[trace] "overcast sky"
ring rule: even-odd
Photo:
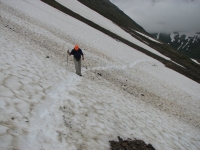
[[[177,31],[183,31],[196,32],[196,31],[200,32],[200,0],[109,0],[113,3],[136,22],[143,27],[146,31],[150,33],[159,32],[168,32],[166,33]]]

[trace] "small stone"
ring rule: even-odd
[[[100,76],[101,76],[101,73],[96,73]]]

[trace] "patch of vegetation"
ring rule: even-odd
[[[173,49],[173,48],[166,44],[161,44],[148,39],[139,34],[138,34],[133,30],[138,30],[138,29],[140,27],[137,28],[132,26],[122,27],[123,29],[129,33],[135,38],[143,42],[148,43],[148,45],[156,50],[162,54],[170,58],[177,63],[183,66],[184,67],[182,67],[151,52],[117,35],[104,28],[85,18],[65,7],[60,4],[54,0],[41,0],[44,2],[61,11],[81,21],[98,30],[117,40],[126,44],[135,49],[136,49],[153,58],[156,59],[164,64],[165,64],[165,66],[178,72],[199,83],[200,83],[200,66],[195,63],[188,58],[187,56],[183,55],[182,55]],[[102,7],[106,9],[105,7],[110,7],[109,1],[107,0],[102,0],[102,5],[99,1],[99,6],[97,7]],[[86,1],[93,3],[92,2],[93,0],[89,0]],[[146,31],[142,31],[142,29],[139,30],[144,33]],[[111,15],[106,15],[110,17],[109,18],[113,16]],[[118,25],[120,23],[116,22],[114,22]],[[98,0],[94,0],[95,1],[97,1]],[[117,9],[117,7],[114,8]],[[122,11],[121,14],[123,14]]]

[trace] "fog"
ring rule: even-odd
[[[144,28],[148,33],[163,32],[168,33],[176,31],[193,32],[199,32],[200,30],[200,0],[122,0],[109,0],[113,3],[136,22]]]

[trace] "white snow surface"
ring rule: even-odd
[[[175,36],[178,34],[176,33],[172,33],[170,34],[171,42],[174,42],[175,40]]]
[[[161,57],[165,58],[165,59],[169,60],[171,59],[167,57],[160,53],[154,49],[148,46],[147,44],[143,43],[130,35],[130,34],[126,32],[118,26],[116,25],[108,19],[104,17],[98,13],[92,10],[78,1],[76,0],[55,0],[64,6],[82,16],[104,28],[111,31],[112,32],[130,41],[139,46],[144,48],[149,51],[154,53]]]
[[[184,42],[181,42],[181,44],[177,50],[178,50],[183,46]]]
[[[155,42],[160,43],[160,42],[146,35],[142,33],[140,33],[140,32],[135,30],[135,32],[136,32],[141,35]],[[158,36],[159,38],[159,33]],[[157,37],[157,39],[158,39],[158,38]]]
[[[182,48],[183,49],[189,44],[189,40]]]
[[[117,140],[117,136],[124,138],[135,138],[143,140],[147,143],[151,143],[156,149],[169,150],[176,149],[187,150],[189,149],[196,150],[200,149],[200,86],[199,84],[168,68],[156,60],[120,42],[119,42],[87,25],[53,8],[38,0],[0,0],[0,113],[0,150],[7,150],[16,149],[23,150],[109,150],[109,140]],[[82,63],[82,71],[83,77],[77,76],[74,72],[73,58],[69,57],[67,63],[67,55],[66,51],[73,48],[74,44],[79,44],[85,55],[85,59]]]
[[[159,39],[160,33],[157,34],[157,39]]]
[[[191,60],[200,65],[200,64],[197,60],[193,59],[191,59]]]

